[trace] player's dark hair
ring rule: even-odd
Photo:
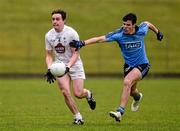
[[[51,14],[52,15],[57,14],[61,14],[63,20],[67,19],[66,18],[66,12],[60,9],[55,9],[57,10],[53,10]]]
[[[128,14],[124,16],[122,20],[124,21],[124,22],[129,20],[132,21],[132,24],[135,24],[137,20],[137,18],[135,14],[133,13],[128,13]]]

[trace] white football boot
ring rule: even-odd
[[[132,104],[131,105],[131,111],[135,112],[136,111],[138,110],[140,101],[142,100],[143,94],[142,93],[138,93],[140,94],[140,99],[137,101],[133,100]]]
[[[84,120],[82,119],[74,119],[73,124],[78,125],[83,125],[84,124]]]
[[[121,113],[120,112],[116,112],[110,111],[109,114],[113,119],[114,117],[116,121],[119,122],[121,121]]]

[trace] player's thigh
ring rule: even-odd
[[[69,92],[70,92],[70,77],[68,75],[64,75],[66,76],[60,77],[55,78],[57,79],[58,87],[59,85],[60,90],[65,90]]]
[[[138,82],[138,81],[142,79],[142,75],[140,71],[138,70],[140,69],[134,68],[126,75],[125,79],[124,77],[124,82],[130,82],[128,83],[132,86]]]

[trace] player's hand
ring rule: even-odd
[[[44,76],[46,77],[48,83],[49,81],[50,85],[52,82],[53,84],[56,79],[52,74],[50,71],[50,69],[48,69],[48,70]]]
[[[163,39],[163,35],[162,32],[158,31],[157,35],[156,33],[157,37],[157,40],[161,41]]]
[[[65,74],[69,72],[70,68],[68,67],[66,67]]]
[[[69,45],[74,48],[76,48],[76,51],[83,47],[84,45],[85,47],[85,42],[84,41],[80,41],[74,40],[70,42]]]
[[[69,67],[66,67],[65,73],[62,75],[57,77],[61,77],[68,73],[70,69]]]

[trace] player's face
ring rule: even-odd
[[[124,33],[127,34],[133,34],[135,30],[135,24],[132,24],[132,21],[128,20],[126,21],[124,21],[123,24]]]
[[[62,31],[62,30],[64,26],[65,21],[63,20],[61,14],[53,14],[52,17],[52,24],[55,30],[58,32]]]

